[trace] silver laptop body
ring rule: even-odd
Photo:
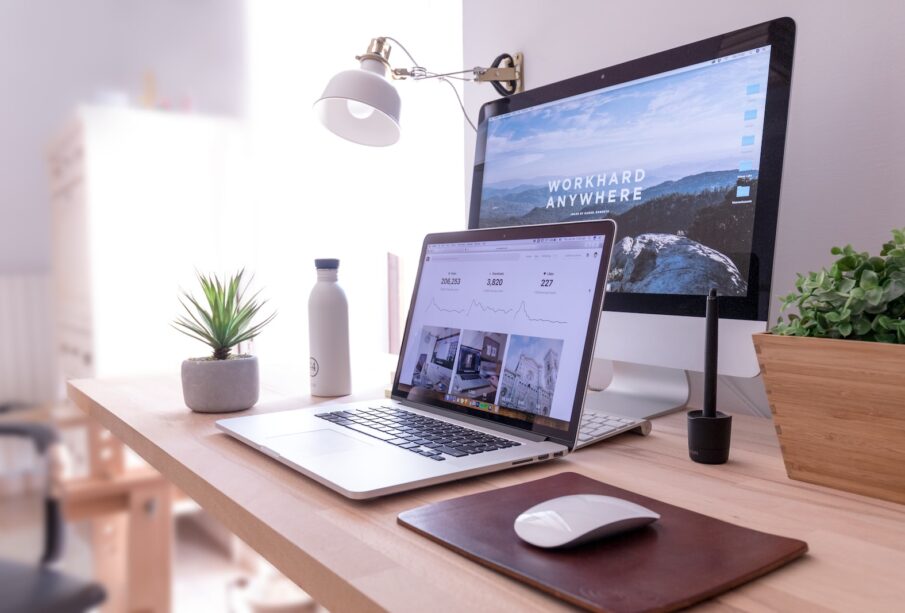
[[[424,243],[391,397],[218,420],[217,428],[351,499],[365,499],[564,456],[575,448],[616,226],[610,219],[559,224],[486,229],[427,235]]]

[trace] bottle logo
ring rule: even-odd
[[[314,377],[318,374],[319,370],[319,364],[315,358],[311,357],[310,360],[310,377]]]

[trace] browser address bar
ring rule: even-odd
[[[461,262],[468,261],[517,261],[521,257],[519,253],[486,252],[480,253],[466,253],[439,255],[433,255],[427,256],[433,261],[457,261]]]

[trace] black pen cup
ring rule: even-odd
[[[689,456],[693,461],[706,464],[722,464],[727,462],[730,448],[732,416],[718,411],[714,417],[705,416],[700,409],[687,412]]]

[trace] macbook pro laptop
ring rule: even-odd
[[[349,498],[364,499],[563,456],[577,447],[583,406],[616,226],[611,219],[430,234],[425,239],[390,399],[339,404],[218,420],[218,428]],[[612,423],[607,432],[622,431],[639,425],[630,421]]]

